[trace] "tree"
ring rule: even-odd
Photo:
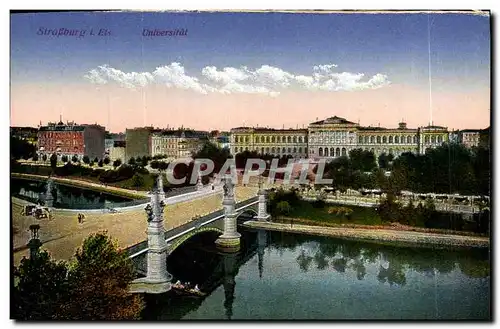
[[[102,159],[98,161],[98,165],[99,167],[103,167],[103,160]]]
[[[388,193],[386,197],[380,203],[377,209],[377,211],[382,221],[387,222],[395,222],[399,221],[401,216],[401,212],[399,206],[395,201],[394,194]]]
[[[111,161],[109,157],[105,157],[103,161],[105,165],[108,165],[110,162]]]
[[[374,154],[370,151],[365,150],[361,149],[354,149],[349,152],[349,159],[352,169],[356,171],[356,170],[364,172],[370,172],[376,168],[377,166],[376,160]]]
[[[57,155],[54,153],[53,153],[50,158],[50,164],[53,170],[54,169],[57,167]]]
[[[13,299],[12,315],[15,320],[48,320],[55,319],[60,310],[61,300],[66,298],[69,292],[66,279],[67,271],[65,262],[56,262],[51,260],[49,254],[45,251],[41,251],[33,258],[23,258],[19,266],[14,269],[14,279],[18,284],[14,286],[12,295]]]
[[[279,215],[285,215],[283,216],[289,215],[292,209],[290,205],[287,201],[281,201],[277,204],[276,208]]]
[[[139,174],[137,173],[136,172],[132,178],[132,185],[137,188],[142,187],[144,184],[144,178]]]
[[[122,164],[122,161],[120,159],[116,159],[113,163],[113,167],[116,169],[118,167]]]
[[[389,162],[392,161],[389,154],[383,153],[379,155],[378,159],[378,163],[380,168],[388,170],[389,168]]]
[[[90,159],[88,155],[84,155],[82,159],[82,160],[85,164],[89,164],[90,163]]]
[[[98,157],[95,157],[94,162],[96,163],[100,162],[99,161]]]
[[[149,161],[148,157],[144,156],[143,156],[140,163],[141,163],[142,167],[146,167],[147,166]]]
[[[36,154],[36,150],[34,145],[26,141],[13,136],[11,136],[10,139],[10,148],[11,156],[12,156],[16,159],[28,159],[32,157],[35,152]]]
[[[61,159],[63,163],[67,163],[68,161],[68,156],[66,155],[62,155]]]
[[[92,160],[90,163],[89,161],[89,166],[92,167],[94,166],[94,162]]]
[[[42,155],[42,160],[45,161],[47,161],[47,155],[45,154]]]
[[[32,158],[33,161],[38,161],[39,157],[38,154],[35,153]]]
[[[77,161],[78,163],[78,157],[76,154],[72,156],[72,162],[76,163]]]
[[[161,171],[163,171],[167,170],[167,169],[169,165],[169,163],[162,161],[158,163],[160,164],[159,165],[158,169]]]
[[[90,236],[83,243],[82,247],[78,249],[74,256],[76,260],[72,265],[68,275],[68,280],[71,290],[63,305],[59,319],[70,320],[130,320],[139,319],[144,303],[139,295],[129,293],[128,289],[131,282],[135,277],[134,269],[132,263],[124,252],[119,251],[116,244],[104,233],[98,233]]]
[[[131,157],[133,158],[130,158],[128,164],[132,166],[133,166],[137,163],[136,162],[135,158]]]
[[[151,168],[154,169],[158,169],[159,167],[159,161],[153,160],[155,161],[151,161],[150,164]]]
[[[222,167],[228,158],[230,158],[230,154],[228,149],[223,149],[219,147],[215,144],[210,142],[205,142],[201,149],[197,152],[192,155],[193,159],[211,159],[214,163],[214,168],[213,172],[219,172]]]

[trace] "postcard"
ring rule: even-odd
[[[109,320],[175,321],[212,320],[372,320],[492,320],[490,244],[491,230],[491,14],[487,11],[10,11],[10,141],[11,319],[18,321]]]

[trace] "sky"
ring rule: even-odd
[[[11,13],[11,126],[33,126],[59,120],[101,124],[114,133],[138,126],[187,127],[206,130],[226,130],[241,126],[267,126],[275,128],[302,128],[314,121],[336,115],[364,125],[395,127],[403,119],[411,128],[431,123],[453,129],[484,128],[490,125],[490,18],[486,15],[421,13],[361,14],[174,12],[64,12],[60,13]],[[175,35],[149,36],[144,34],[155,30],[169,31]]]

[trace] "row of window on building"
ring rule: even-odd
[[[387,144],[385,143],[394,144],[417,144],[418,140],[417,136],[401,136],[395,135],[397,136],[358,136],[358,143],[363,144]],[[424,138],[424,143],[427,144],[431,143],[432,144],[439,143],[439,144],[443,142],[443,135],[432,136],[426,135]]]
[[[255,136],[255,143],[307,143],[307,136]],[[235,136],[235,143],[249,143],[250,141],[250,137],[248,136]]]
[[[282,147],[284,148],[276,147],[262,147],[260,148],[255,148],[255,151],[260,153],[261,154],[297,154],[307,153],[307,147],[301,148],[303,147],[287,147],[289,148]],[[249,147],[235,147],[235,153],[240,153],[246,151],[250,151]]]

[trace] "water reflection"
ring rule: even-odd
[[[192,241],[169,256],[168,270],[178,279],[198,283],[207,296],[197,299],[169,295],[159,302],[157,296],[155,304],[148,302],[146,319],[333,319],[337,318],[362,319],[452,319],[461,318],[486,319],[489,315],[489,251],[482,249],[468,249],[454,250],[391,246],[313,236],[261,231],[244,231],[242,235],[243,248],[237,254],[222,254],[210,245],[214,237]],[[434,297],[433,306],[428,299],[431,293]],[[346,304],[353,304],[346,309]]]
[[[316,270],[325,270],[330,269],[342,274],[349,270],[355,271],[357,280],[364,280],[367,273],[366,265],[380,263],[377,278],[379,282],[398,285],[406,284],[406,273],[411,270],[432,278],[436,273],[447,274],[458,268],[465,276],[476,278],[485,278],[489,276],[489,252],[483,249],[453,250],[416,247],[407,247],[389,246],[370,243],[319,237],[311,237],[300,235],[282,234],[273,234],[271,246],[278,249],[282,255],[285,250],[295,252],[300,247],[296,261],[300,270],[307,273],[314,262]]]
[[[52,194],[54,207],[58,208],[75,209],[98,209],[108,207],[115,207],[143,203],[143,200],[137,200],[86,189],[54,183],[50,192]],[[45,200],[46,189],[47,185],[46,182],[33,181],[22,179],[11,179],[11,195],[33,202],[37,202]]]

